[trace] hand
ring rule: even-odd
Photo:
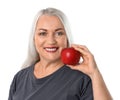
[[[90,52],[86,46],[81,45],[77,45],[73,44],[72,47],[77,50],[82,54],[82,58],[83,60],[80,64],[73,66],[74,65],[69,65],[69,67],[71,67],[73,69],[81,71],[86,74],[90,76],[91,78],[92,76],[93,75],[97,68],[97,67],[94,57],[91,52]]]

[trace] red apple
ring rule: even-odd
[[[74,65],[78,64],[81,56],[80,52],[76,50],[72,47],[68,47],[70,48],[64,48],[61,52],[61,59],[64,64],[73,65]]]

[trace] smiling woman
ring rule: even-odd
[[[67,38],[64,27],[58,17],[54,16],[52,16],[45,14],[47,15],[42,15],[38,20],[36,25],[35,38],[35,45],[36,49],[39,54],[41,62],[45,60],[45,62],[48,61],[60,60],[60,53],[63,48],[67,47]]]
[[[50,9],[44,9],[38,12],[36,16],[35,17],[33,24],[33,26],[30,36],[29,43],[28,56],[22,67],[24,68],[29,66],[39,60],[40,58],[37,51],[36,50],[35,44],[34,43],[34,39],[35,33],[37,30],[38,34],[44,34],[46,33],[41,33],[39,27],[38,28],[36,31],[37,26],[36,26],[38,23],[38,19],[39,21],[40,16],[47,15],[52,16],[50,17],[55,17],[57,20],[56,21],[59,21],[62,26],[63,27],[56,27],[58,28],[54,30],[55,32],[55,33],[59,34],[59,35],[64,33],[64,30],[67,36],[67,42],[68,42],[67,44],[69,47],[72,42],[73,42],[72,37],[71,31],[69,25],[69,23],[65,14],[59,10],[52,8],[48,8]],[[51,24],[54,24],[54,21],[52,20],[51,19]],[[43,29],[44,32],[48,30]],[[61,32],[58,31],[61,30]]]
[[[86,46],[80,45],[70,44],[73,42],[71,42],[69,26],[67,19],[64,13],[57,9],[53,8],[49,8],[39,11],[34,24],[30,39],[29,46],[29,50],[27,59],[23,65],[23,69],[18,72],[15,76],[11,85],[10,90],[9,96],[9,100],[94,100],[92,99],[98,100],[98,98],[101,100],[110,100],[112,99],[108,91],[100,73],[97,67],[96,63],[92,54],[88,49]],[[61,51],[65,48],[69,47],[72,46],[73,48],[81,53],[83,60],[83,62],[79,63],[76,65],[67,65],[62,62],[61,57]]]

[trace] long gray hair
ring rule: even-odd
[[[63,12],[57,9],[53,8],[45,8],[47,9],[43,9],[38,12],[34,20],[30,36],[29,40],[28,53],[27,57],[22,67],[23,68],[29,67],[30,65],[35,63],[36,62],[40,60],[38,52],[36,50],[34,42],[34,38],[35,32],[36,24],[40,16],[45,15],[57,16],[61,21],[65,29],[66,34],[67,34],[68,41],[68,45],[69,47],[72,42],[71,38],[72,40],[72,38],[70,29],[67,17],[66,16]]]

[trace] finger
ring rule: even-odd
[[[83,56],[88,55],[92,55],[92,54],[86,46],[73,44],[72,47],[81,53]]]
[[[80,52],[83,60],[82,59],[82,63],[87,64],[85,63],[89,63],[87,62],[91,59],[93,59],[93,57],[92,53],[88,50],[86,46],[80,45],[72,45],[73,47],[74,48]]]
[[[91,52],[84,50],[80,48],[76,48],[76,50],[78,50],[81,54],[83,61],[81,62],[85,63],[88,62],[88,61],[92,56]]]
[[[70,45],[75,48],[80,48],[84,50],[89,51],[89,50],[85,45],[81,45],[74,44]]]
[[[88,55],[89,51],[87,51],[81,48],[74,48],[82,54],[82,56],[84,56]]]

